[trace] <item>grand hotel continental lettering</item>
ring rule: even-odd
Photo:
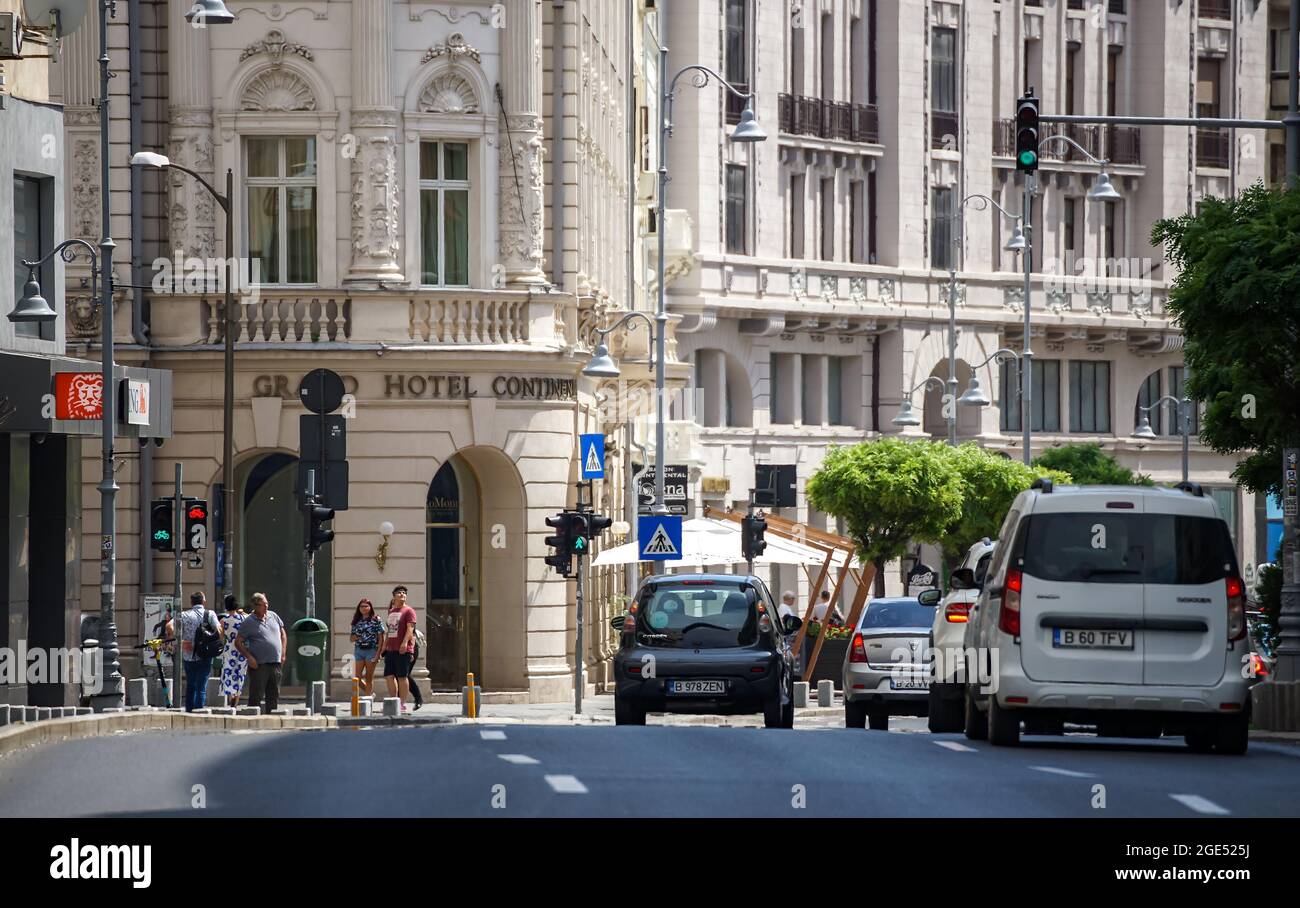
[[[479,396],[480,389],[474,385],[477,377],[464,375],[385,374],[384,379],[384,397],[444,399],[464,399]],[[489,382],[489,393],[500,399],[533,400],[576,400],[576,379],[498,375]]]

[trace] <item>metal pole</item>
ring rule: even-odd
[[[580,553],[577,557],[576,597],[576,624],[574,682],[575,714],[581,715],[582,710],[583,682],[583,669],[584,665],[583,644],[584,580],[584,556]]]
[[[102,480],[98,487],[101,497],[100,587],[101,591],[99,645],[104,661],[100,693],[91,700],[97,710],[125,706],[125,683],[120,670],[118,641],[115,617],[115,523],[115,497],[118,490],[114,473],[114,446],[116,387],[114,380],[114,340],[112,255],[115,244],[111,238],[109,178],[109,58],[107,36],[107,18],[114,10],[114,0],[101,0],[99,21],[100,67],[100,141],[102,238],[100,242],[103,292],[100,301],[102,337]]]
[[[954,260],[949,270],[949,300],[948,367],[949,375],[946,385],[947,393],[943,405],[947,421],[949,445],[955,447],[957,444],[956,417],[957,381],[955,375],[956,349],[957,345],[956,326],[956,306],[957,302],[955,249]]]
[[[314,618],[315,604],[315,589],[314,574],[315,550],[309,543],[306,552],[307,567],[306,574],[306,605],[307,617]],[[315,470],[310,468],[307,472],[307,512],[308,530],[310,534],[311,518],[311,508],[316,504],[315,493]]]
[[[1292,0],[1290,11],[1289,50],[1289,90],[1288,111],[1283,121],[1286,131],[1286,154],[1288,186],[1292,189],[1300,188],[1300,0]]]
[[[228,167],[226,177],[225,239],[226,281],[224,305],[224,365],[223,444],[223,478],[224,592],[234,593],[233,535],[235,516],[235,506],[233,468],[234,347],[234,331],[231,324],[237,326],[237,321],[232,322],[234,270],[233,213],[233,171]]]
[[[1032,419],[1032,372],[1033,356],[1030,337],[1031,305],[1031,273],[1034,238],[1032,222],[1032,203],[1035,175],[1025,174],[1022,210],[1024,232],[1026,243],[1023,255],[1024,275],[1023,324],[1023,345],[1020,362],[1021,380],[1020,416],[1022,424],[1023,461],[1028,466],[1032,461],[1031,433]]]
[[[173,680],[171,702],[172,707],[183,706],[181,699],[182,669],[181,624],[180,619],[182,592],[182,535],[184,528],[184,515],[182,481],[183,477],[183,465],[179,461],[175,464],[174,477],[174,517],[173,524],[174,574],[172,616],[173,632]]]
[[[1182,383],[1183,395],[1180,404],[1180,409],[1182,425],[1182,481],[1185,483],[1189,481],[1189,454],[1191,413],[1192,403],[1187,392],[1188,369],[1185,363],[1182,368]]]
[[[659,75],[660,83],[660,125],[658,190],[656,227],[658,236],[656,329],[655,333],[656,395],[655,495],[653,512],[657,517],[667,514],[665,502],[665,442],[664,401],[666,382],[666,326],[668,319],[666,311],[665,268],[665,216],[668,175],[666,155],[671,113],[670,108],[672,95],[668,73],[668,47],[661,47]],[[652,568],[655,574],[666,573],[666,564],[662,561],[655,561]]]

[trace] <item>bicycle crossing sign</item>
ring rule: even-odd
[[[680,515],[642,516],[638,517],[638,536],[640,551],[640,560],[657,561],[655,560],[673,561],[682,559],[682,519]]]
[[[605,439],[604,434],[581,434],[579,448],[581,464],[581,475],[584,480],[604,479]]]

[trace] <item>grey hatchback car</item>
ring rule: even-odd
[[[895,597],[875,599],[868,603],[854,629],[842,668],[845,727],[887,730],[890,715],[926,716],[928,712],[928,695],[930,682],[929,637],[935,609],[943,594],[938,590],[927,590],[914,597]]]

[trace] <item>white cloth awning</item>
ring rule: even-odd
[[[694,518],[683,522],[683,556],[681,560],[668,562],[668,566],[699,566],[741,564],[745,563],[741,550],[741,526],[737,523],[706,518]],[[773,535],[769,532],[764,536],[768,546],[762,556],[756,559],[755,564],[796,564],[819,565],[825,562],[826,552],[808,545]],[[630,542],[602,551],[592,562],[593,566],[634,563],[641,561],[638,542]],[[846,556],[842,550],[834,550],[831,563],[835,566],[842,565]]]

